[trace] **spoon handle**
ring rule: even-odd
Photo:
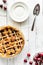
[[[36,20],[36,16],[35,16],[32,26],[31,31],[35,30],[34,29],[35,22]]]

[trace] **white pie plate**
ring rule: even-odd
[[[29,10],[28,5],[24,2],[17,2],[13,3],[10,7],[8,11],[9,11],[9,14],[12,19],[17,22],[22,22],[26,20],[29,16]]]

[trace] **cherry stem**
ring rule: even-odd
[[[40,60],[39,65],[41,65],[41,61]]]

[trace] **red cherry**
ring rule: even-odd
[[[38,60],[37,58],[33,58],[33,59],[36,63]]]
[[[28,63],[31,65],[34,63],[31,61]]]
[[[43,64],[43,59],[42,62]]]
[[[24,59],[24,62],[27,63],[27,59]]]
[[[35,65],[38,65],[37,61],[36,63],[35,61]]]
[[[34,57],[39,58],[40,58],[40,55],[38,54]]]
[[[30,53],[27,53],[27,57],[30,57],[31,56]]]
[[[38,61],[41,61],[41,58],[37,58]]]
[[[3,0],[4,3],[6,3],[6,0]]]
[[[38,54],[42,57],[43,56],[43,52],[39,53]]]
[[[4,6],[4,10],[6,11],[7,9],[8,8]]]
[[[0,8],[3,8],[3,6],[4,5],[0,4]]]

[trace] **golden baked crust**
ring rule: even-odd
[[[23,35],[20,31],[13,27],[9,26],[4,26],[6,27],[0,27],[0,57],[2,57],[7,58],[12,57],[20,53],[23,48],[24,44],[24,40]]]

